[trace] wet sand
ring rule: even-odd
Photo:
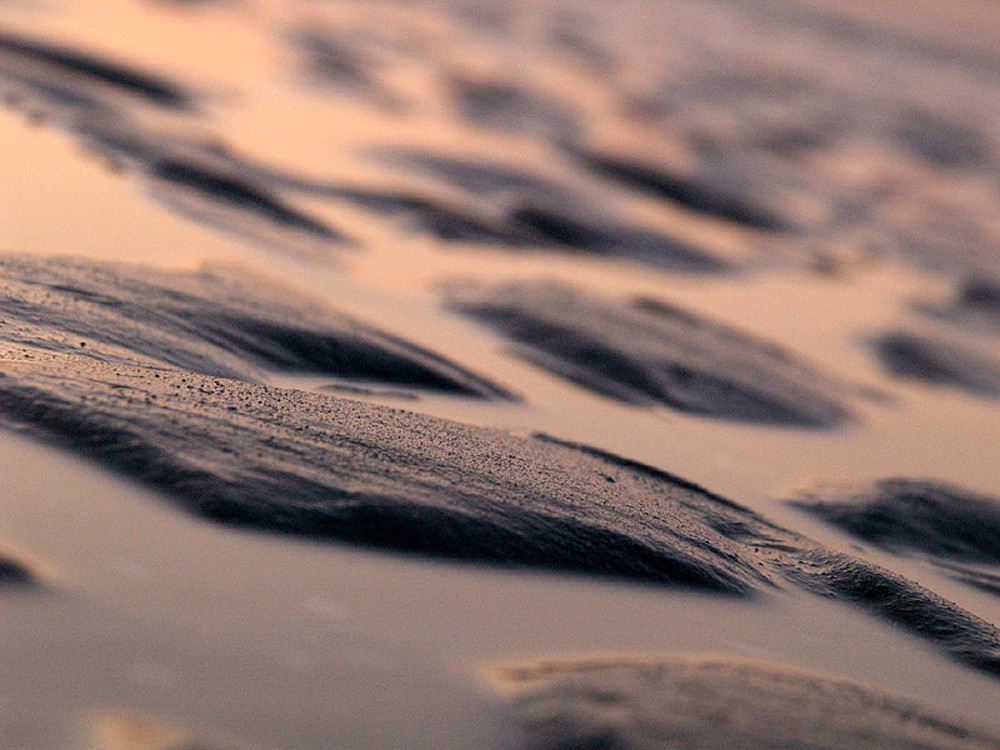
[[[1000,431],[998,108],[997,10],[981,0],[951,0],[947,7],[783,2],[539,3],[176,2],[0,2],[0,136],[7,147],[0,181],[0,583],[3,678],[0,731],[11,748],[553,747],[570,742],[629,747],[728,746],[734,733],[767,748],[791,741],[865,746],[995,747],[1000,573],[990,532],[1000,494],[993,453]]]

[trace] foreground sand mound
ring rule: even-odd
[[[678,748],[689,750],[759,750],[794,747],[824,750],[892,748],[896,750],[944,750],[1000,748],[1000,740],[930,713],[916,704],[842,681],[762,665],[714,660],[598,660],[590,661],[554,661],[504,669],[500,673],[501,683],[513,691],[513,706],[523,728],[523,747],[532,750],[580,749],[651,750]]]
[[[544,439],[524,439],[496,431],[333,397],[163,369],[110,364],[77,354],[62,354],[0,344],[0,417],[161,489],[189,511],[218,522],[475,562],[553,569],[744,595],[790,585],[857,604],[926,638],[959,660],[1000,675],[1000,634],[995,627],[900,576],[821,547],[691,483],[655,469],[591,449]]]

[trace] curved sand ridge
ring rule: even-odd
[[[795,747],[828,750],[844,748],[948,750],[1000,748],[1000,739],[929,712],[916,704],[842,681],[759,664],[703,659],[699,660],[606,659],[554,661],[500,669],[500,683],[513,690],[513,709],[524,733],[521,747],[536,750],[572,748],[614,748],[618,750],[720,750],[739,747],[748,750]]]
[[[20,562],[0,552],[0,592],[7,589],[28,587],[36,585],[36,578],[32,571],[26,566]]]
[[[933,481],[894,478],[881,480],[867,485],[837,487],[805,493],[792,503],[866,541],[891,550],[914,551],[959,561],[1000,564],[1000,499],[966,490],[953,485]]]
[[[74,351],[111,362],[169,365],[209,375],[259,381],[270,371],[302,373],[409,388],[419,388],[481,398],[513,398],[506,390],[424,349],[373,328],[258,277],[222,269],[197,273],[160,271],[144,267],[64,259],[40,260],[25,256],[0,256],[0,297],[3,301],[3,324],[0,340],[64,352]]]
[[[52,40],[30,38],[0,33],[0,88],[5,104],[29,111],[35,117],[51,117],[75,134],[89,147],[106,156],[118,168],[128,167],[144,175],[156,196],[174,210],[198,220],[256,240],[274,242],[289,249],[313,254],[330,246],[347,244],[342,233],[319,219],[296,209],[283,195],[284,184],[256,172],[253,166],[229,154],[224,147],[201,135],[182,137],[143,116],[145,109],[170,110],[192,116],[198,113],[199,95],[184,84],[123,63],[96,50],[84,50]]]
[[[524,439],[496,431],[333,397],[163,369],[112,364],[77,354],[50,353],[3,343],[0,347],[0,420],[27,425],[45,439],[74,450],[162,490],[188,511],[218,522],[475,562],[554,569],[742,595],[791,585],[857,604],[926,638],[953,657],[1000,675],[1000,633],[997,628],[900,576],[826,549],[733,503],[672,475],[609,454],[548,439]]]
[[[593,204],[579,211],[582,195],[537,190],[547,182],[543,178],[520,180],[513,205],[497,217],[494,207],[451,201],[431,191],[360,186],[335,180],[315,180],[254,162],[228,149],[223,139],[207,138],[195,127],[188,136],[150,124],[137,115],[144,106],[187,113],[193,123],[198,111],[196,94],[181,83],[57,41],[25,38],[0,33],[0,88],[8,104],[56,119],[120,168],[141,172],[155,197],[178,213],[258,242],[308,256],[326,256],[332,248],[344,249],[357,243],[327,221],[296,208],[289,194],[304,194],[362,208],[381,216],[406,216],[437,239],[490,245],[520,250],[566,250],[607,257],[623,257],[677,271],[716,272],[731,270],[729,265],[707,252]],[[312,32],[293,36],[293,45],[307,49],[312,63],[353,81],[349,88],[372,86],[362,66],[339,40],[326,39]],[[492,88],[488,86],[473,97],[488,102]],[[384,92],[374,97],[389,103],[394,97]],[[493,167],[501,179],[510,168]],[[491,166],[469,166],[483,174]],[[462,178],[445,165],[452,178]]]
[[[913,380],[933,385],[947,386],[985,397],[995,398],[1000,397],[1000,360],[956,344],[949,343],[934,337],[900,330],[889,332],[876,337],[871,341],[873,350],[886,370],[895,377]]]
[[[476,285],[452,286],[447,292],[449,307],[487,325],[515,343],[517,355],[549,371],[597,393],[637,405],[660,405],[713,418],[801,427],[830,428],[848,421],[852,417],[843,399],[847,388],[802,362],[778,346],[655,300],[641,299],[619,304],[586,295],[568,286],[552,283],[512,283],[494,286]]]
[[[1000,499],[937,481],[893,478],[862,485],[826,488],[804,493],[791,503],[867,542],[900,554],[917,552],[927,555],[956,579],[987,592],[1000,595],[1000,578],[994,566],[1000,565]],[[993,566],[993,570],[981,570],[977,565]]]
[[[140,70],[94,53],[43,40],[32,39],[7,33],[0,33],[0,76],[13,81],[54,104],[72,104],[83,109],[99,109],[109,106],[108,98],[118,94],[124,94],[162,107],[184,110],[194,107],[194,96],[182,86],[159,75]]]

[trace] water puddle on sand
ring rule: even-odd
[[[960,385],[892,377],[869,342],[890,331],[913,331],[984,358],[1000,358],[997,334],[923,312],[950,303],[959,277],[996,274],[995,178],[985,173],[1000,157],[980,96],[997,88],[990,45],[910,20],[855,7],[840,37],[815,2],[790,11],[785,3],[713,4],[717,17],[681,0],[654,9],[637,2],[614,18],[587,1],[561,14],[545,3],[515,4],[510,14],[475,3],[385,4],[274,2],[0,3],[3,32],[131,66],[125,71],[0,46],[0,80],[10,106],[0,110],[0,251],[186,269],[236,264],[499,386],[518,400],[483,400],[263,366],[252,372],[263,384],[321,392],[527,435],[539,433],[594,447],[671,472],[829,546],[906,576],[989,622],[1000,624],[1000,598],[919,556],[901,556],[859,541],[782,502],[819,482],[865,482],[883,477],[932,478],[996,497],[1000,401]],[[507,702],[486,675],[494,666],[555,657],[720,655],[754,660],[852,680],[999,731],[1000,684],[861,610],[794,590],[769,592],[744,600],[567,575],[452,563],[227,528],[185,515],[152,491],[16,430],[0,429],[0,551],[37,574],[37,587],[0,591],[0,736],[15,749],[213,746],[259,748],[495,748],[517,741]],[[768,426],[622,402],[589,388],[559,347],[525,352],[524,340],[446,309],[446,285],[556,283],[609,310],[638,298],[657,300],[740,340],[739,352],[776,344],[829,380],[850,419],[830,430]],[[662,172],[642,189],[591,171],[569,145],[605,145],[610,132],[627,154],[658,152]],[[795,225],[786,233],[733,225],[708,195],[732,187]],[[190,111],[165,109],[135,87],[139,70],[158,75],[194,97]],[[884,82],[854,60],[878,42],[871,29],[890,30]],[[705,189],[692,207],[662,202],[648,186],[681,180],[687,190]],[[637,338],[611,353],[639,370],[664,352]],[[898,137],[876,101],[927,115]],[[665,259],[691,251],[732,272],[676,270]],[[735,71],[774,33],[768,59],[733,92]],[[1,344],[14,322],[35,319],[0,302]],[[809,61],[824,54],[839,83],[828,89]],[[928,119],[954,116],[944,150]],[[237,357],[251,345],[216,339],[210,344]],[[797,156],[767,152],[780,132]],[[697,55],[702,39],[711,41],[714,63]],[[700,374],[721,376],[727,353]],[[943,242],[937,226],[957,227]]]

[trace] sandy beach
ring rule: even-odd
[[[1000,203],[1000,7],[986,0],[898,3],[770,0],[542,1],[404,0],[0,0],[0,559],[0,748],[7,750],[629,749],[678,748],[1000,748]]]

